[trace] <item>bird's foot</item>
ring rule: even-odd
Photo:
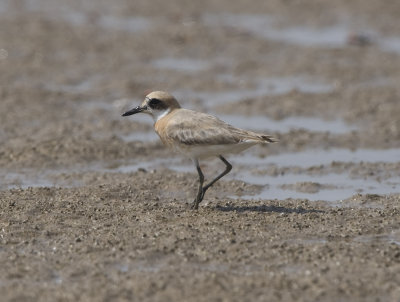
[[[197,196],[193,202],[191,206],[191,209],[196,210],[197,210],[201,201],[203,200],[206,190],[203,189]]]
[[[200,201],[199,202],[197,198],[196,198],[191,205],[191,209],[193,210],[197,210],[199,205]]]

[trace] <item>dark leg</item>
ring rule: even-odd
[[[198,193],[193,205],[193,209],[198,209],[199,204],[203,199],[206,192],[210,187],[220,179],[231,171],[232,167],[232,166],[224,157],[220,155],[219,158],[223,161],[226,166],[226,169],[214,179],[209,183],[203,187],[202,186],[204,179],[203,173],[202,172],[199,166],[198,161],[196,161],[196,167],[199,174],[199,176],[200,184]]]
[[[193,203],[192,208],[194,209],[198,209],[198,206],[201,201],[202,201],[203,197],[203,190],[204,176],[199,165],[199,163],[197,159],[195,162],[197,171],[199,176],[199,185],[198,192],[196,198]]]
[[[220,179],[231,171],[232,167],[232,166],[224,157],[220,155],[219,158],[223,161],[226,166],[226,169],[219,175],[213,180],[210,183],[203,187],[203,196],[201,197],[204,197],[205,192],[215,183]]]

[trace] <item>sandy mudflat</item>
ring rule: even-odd
[[[400,2],[360,1],[207,1],[188,3],[176,0],[165,3],[151,1],[133,2],[128,0],[87,2],[50,0],[18,1],[0,0],[0,301],[400,301],[400,52]],[[198,211],[188,209],[196,190],[197,175],[191,163],[167,151],[152,132],[152,121],[145,117],[121,118],[121,113],[139,103],[147,91],[165,89],[176,95],[185,107],[219,115],[234,125],[274,135],[281,140],[278,144],[251,149],[245,155],[229,157],[234,167],[231,173],[208,192]],[[207,177],[217,173],[224,167],[216,161],[202,162]]]

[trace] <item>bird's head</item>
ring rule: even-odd
[[[152,115],[153,119],[156,121],[163,117],[175,109],[180,108],[180,106],[176,99],[173,96],[166,92],[160,91],[154,91],[147,95],[141,105],[134,108],[124,113],[122,116],[129,116],[138,113],[144,113]]]

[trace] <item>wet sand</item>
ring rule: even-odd
[[[160,10],[160,3],[124,1],[86,3],[44,0],[24,1],[0,1],[0,166],[0,293],[5,301],[398,301],[400,297],[400,117],[400,28],[398,20],[400,4],[377,1],[304,1],[300,2],[216,1],[190,3],[174,0]],[[242,155],[228,157],[234,167],[231,173],[209,190],[198,212],[189,209],[197,187],[197,175],[191,162],[167,151],[152,131],[152,121],[146,117],[121,118],[121,113],[140,102],[147,91],[165,89],[176,96],[184,107],[216,114],[236,126],[267,133],[279,137],[280,143],[252,149]],[[224,166],[211,160],[201,163],[207,177],[217,174]]]

